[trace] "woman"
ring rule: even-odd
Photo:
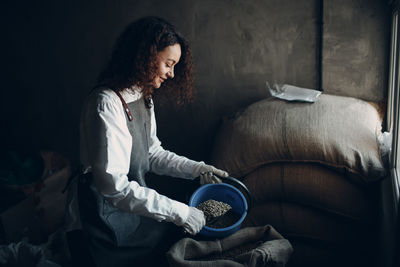
[[[192,74],[192,56],[187,41],[175,30],[174,26],[162,19],[154,17],[145,17],[130,24],[118,39],[109,63],[98,78],[98,85],[90,94],[83,109],[80,128],[81,146],[81,160],[84,175],[80,177],[77,189],[78,201],[73,198],[70,203],[70,210],[80,210],[70,214],[70,229],[83,229],[91,257],[97,266],[151,266],[151,260],[164,255],[166,235],[172,233],[171,225],[182,226],[187,233],[194,235],[198,233],[205,224],[205,218],[202,211],[166,197],[147,187],[145,181],[145,174],[149,171],[162,175],[192,179],[200,177],[200,184],[221,182],[214,174],[226,177],[227,173],[203,162],[196,162],[163,149],[156,135],[156,123],[152,98],[153,90],[159,88],[180,105],[190,99],[193,81]],[[81,242],[72,244],[72,251],[80,250]]]

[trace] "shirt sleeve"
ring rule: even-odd
[[[84,165],[90,166],[94,179],[94,184],[102,195],[114,205],[123,210],[132,212],[136,214],[153,218],[159,221],[165,220],[174,222],[179,225],[183,224],[187,219],[189,211],[189,207],[185,204],[171,199],[158,193],[154,190],[149,188],[140,186],[136,181],[129,181],[127,175],[129,171],[132,141],[127,125],[125,114],[120,101],[113,91],[107,92],[103,92],[93,97],[88,101],[81,120],[81,134],[82,150],[86,151],[83,155],[85,156]]]
[[[205,164],[203,161],[199,162],[191,160],[186,157],[178,155],[175,153],[164,149],[161,145],[161,143],[157,136],[157,129],[154,108],[154,104],[151,109],[151,128],[149,150],[149,154],[150,170],[155,173],[159,175],[166,175],[174,177],[184,178],[188,179],[192,179],[196,178],[197,168],[198,170],[200,166]]]

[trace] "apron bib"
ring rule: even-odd
[[[82,176],[78,186],[78,195],[81,220],[83,229],[88,235],[89,248],[91,255],[97,266],[150,266],[152,259],[158,259],[165,256],[159,254],[163,252],[161,246],[162,242],[166,239],[165,235],[170,231],[166,230],[173,227],[172,223],[161,222],[145,217],[122,211],[107,201],[97,190],[92,181],[92,175],[90,173]],[[146,108],[145,103],[143,98],[128,104],[126,104],[122,97],[118,94],[122,102],[127,113],[127,122],[128,128],[132,136],[132,150],[130,160],[130,167],[128,175],[128,179],[137,181],[141,186],[146,186],[145,181],[145,174],[149,169],[149,163],[148,156],[149,152],[150,124],[150,110]]]

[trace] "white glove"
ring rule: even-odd
[[[189,214],[187,219],[184,223],[183,225],[182,225],[186,232],[192,235],[196,235],[203,227],[206,223],[205,217],[203,211],[200,210],[194,207],[189,207]]]
[[[196,176],[200,176],[200,184],[202,185],[212,183],[220,183],[223,181],[214,175],[216,175],[222,177],[228,177],[229,175],[227,172],[216,168],[214,166],[205,164],[203,163],[200,167],[196,169],[195,177]]]

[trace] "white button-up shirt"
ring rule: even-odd
[[[139,215],[150,217],[160,221],[164,220],[173,222],[179,225],[183,224],[188,217],[189,209],[187,205],[164,196],[149,188],[140,186],[136,181],[129,181],[127,175],[129,171],[132,143],[132,138],[127,126],[127,118],[120,99],[114,91],[106,88],[99,88],[94,91],[86,101],[82,111],[80,127],[80,156],[85,172],[92,172],[95,185],[101,194],[109,201],[122,210],[129,211]],[[150,110],[151,118],[149,154],[150,171],[160,175],[166,175],[176,177],[192,179],[198,175],[199,169],[205,162],[197,162],[164,149],[156,134],[156,121],[154,111],[154,105]],[[77,199],[75,196],[69,204],[69,229],[75,229],[80,227],[77,209]],[[122,91],[121,94],[126,103],[137,101],[142,95],[137,87]]]

